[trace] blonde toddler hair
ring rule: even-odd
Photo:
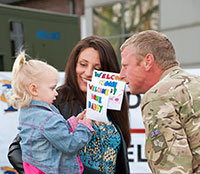
[[[31,83],[36,81],[39,77],[43,73],[48,69],[54,70],[58,71],[55,68],[49,65],[45,62],[38,60],[31,60],[27,61],[26,58],[28,55],[25,54],[25,51],[21,51],[17,57],[13,65],[12,72],[12,79],[11,84],[12,88],[10,92],[8,94],[8,104],[12,106],[17,109],[21,107],[28,107],[32,99],[32,95],[30,93],[28,88]]]

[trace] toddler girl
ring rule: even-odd
[[[20,108],[19,119],[19,134],[21,138],[20,146],[21,145],[24,170],[27,174],[71,174],[79,174],[83,172],[82,164],[77,156],[77,152],[88,143],[94,130],[91,126],[91,121],[85,117],[85,110],[76,117],[72,116],[66,121],[56,108],[52,104],[53,100],[55,100],[57,95],[56,87],[59,79],[58,71],[53,67],[44,62],[37,60],[32,60],[26,61],[25,56],[25,52],[22,51],[15,60],[12,72],[12,92],[9,97],[9,104],[16,108]]]

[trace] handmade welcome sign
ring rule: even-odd
[[[110,92],[108,104],[107,108],[109,109],[116,110],[120,110],[121,108],[122,101],[125,88],[125,82],[120,80],[119,75],[118,73],[114,73],[110,72],[100,71],[94,70],[92,80],[93,84],[98,85],[99,85],[102,87],[106,87],[110,88]]]
[[[110,89],[106,87],[102,86],[98,86],[96,85],[92,82],[87,82],[87,102],[86,106],[87,108],[86,117],[91,119],[94,120],[102,122],[108,123],[107,114],[107,109],[108,101],[110,93]]]

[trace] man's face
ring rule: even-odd
[[[141,58],[141,55],[135,54],[133,48],[130,47],[130,46],[126,46],[121,53],[121,57],[122,57],[121,61],[122,67],[120,73],[120,78],[125,81],[128,86],[130,90],[131,94],[143,94],[144,92],[144,84],[145,76],[146,72],[143,66],[143,62],[142,60],[139,64],[137,58],[139,55]]]

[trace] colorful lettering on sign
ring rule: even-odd
[[[113,81],[100,80],[99,83],[100,85],[107,86],[111,87],[116,88],[116,87],[118,83]]]
[[[97,87],[93,85],[90,85],[89,83],[89,89],[95,92],[101,93],[107,95],[108,95],[109,89],[108,89]]]
[[[115,95],[115,94],[117,90],[117,88],[111,88],[111,89],[110,93],[114,95]]]
[[[95,71],[95,77],[98,77],[104,79],[119,80],[117,81],[121,80],[120,79],[118,75],[110,74],[103,73],[101,72],[99,73]]]
[[[92,109],[93,110],[98,111],[100,113],[102,111],[103,105],[99,105],[91,102],[90,100],[88,103],[88,108]]]
[[[102,103],[102,97],[98,96],[94,94],[91,94],[91,99],[92,99],[100,103]]]

